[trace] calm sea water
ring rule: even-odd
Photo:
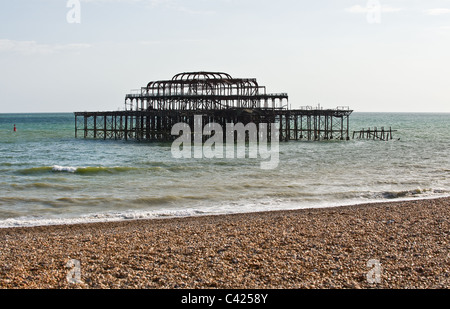
[[[24,226],[184,216],[335,206],[380,201],[450,196],[450,114],[423,114],[353,113],[350,123],[352,131],[370,127],[391,126],[399,131],[394,134],[394,140],[387,142],[368,140],[317,142],[289,142],[280,144],[280,164],[276,170],[261,170],[259,159],[173,159],[170,144],[157,144],[132,142],[74,139],[74,114],[0,114],[0,227]],[[13,124],[17,125],[17,132],[13,132]]]

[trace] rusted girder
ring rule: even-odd
[[[146,87],[142,87],[140,93],[128,94],[125,98],[127,109],[136,111],[156,109],[161,110],[200,110],[217,109],[240,108],[277,108],[281,109],[287,106],[288,97],[287,93],[272,94],[266,94],[266,87],[260,86],[255,78],[233,78],[229,74],[220,72],[189,72],[176,74],[171,80],[153,81],[148,83]]]

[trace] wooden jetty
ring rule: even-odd
[[[392,140],[393,138],[393,132],[397,132],[397,130],[392,130],[392,126],[388,129],[383,128],[385,127],[381,127],[381,129],[374,127],[373,129],[369,128],[367,129],[363,129],[359,131],[354,131],[353,134],[353,139],[357,138],[358,139],[369,139],[385,141]]]
[[[211,72],[178,73],[171,80],[150,82],[145,86],[126,95],[125,100],[125,110],[121,111],[93,112],[75,112],[75,136],[84,138],[167,142],[175,140],[178,136],[171,135],[172,127],[177,123],[187,123],[193,129],[195,116],[202,116],[203,124],[216,123],[225,128],[227,123],[241,123],[245,125],[252,123],[257,125],[274,123],[278,124],[280,141],[299,140],[317,141],[322,140],[349,140],[349,117],[353,111],[346,107],[339,107],[332,109],[315,108],[308,106],[293,110],[288,108],[288,93],[266,94],[266,86],[260,86],[255,78],[234,78],[225,73]],[[267,134],[270,141],[270,129]]]

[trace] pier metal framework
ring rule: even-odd
[[[228,73],[214,72],[193,72],[191,73],[181,73],[176,75],[170,80],[149,82],[146,86],[127,94],[125,100],[126,110],[142,111],[155,109],[160,110],[199,110],[241,108],[286,108],[288,104],[288,93],[266,94],[266,86],[260,86],[255,78],[233,78]]]
[[[213,72],[178,73],[171,80],[151,82],[139,90],[126,95],[125,102],[125,110],[121,111],[97,112],[75,112],[75,136],[84,138],[150,141],[172,141],[178,137],[171,135],[171,130],[174,125],[181,122],[189,124],[192,129],[194,125],[194,117],[201,115],[203,125],[214,122],[225,128],[228,123],[242,123],[246,125],[254,122],[258,128],[261,123],[277,123],[279,127],[279,141],[300,140],[314,141],[325,140],[349,140],[349,117],[353,111],[346,107],[339,107],[332,109],[314,108],[310,106],[292,110],[288,108],[288,97],[287,93],[267,94],[265,86],[260,86],[255,78],[232,78],[229,74]],[[269,141],[271,132],[267,132]]]

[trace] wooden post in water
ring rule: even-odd
[[[87,116],[84,116],[84,138],[87,138]]]
[[[79,116],[75,115],[75,138],[79,137],[78,136],[77,133],[78,127],[77,129],[78,117]]]

